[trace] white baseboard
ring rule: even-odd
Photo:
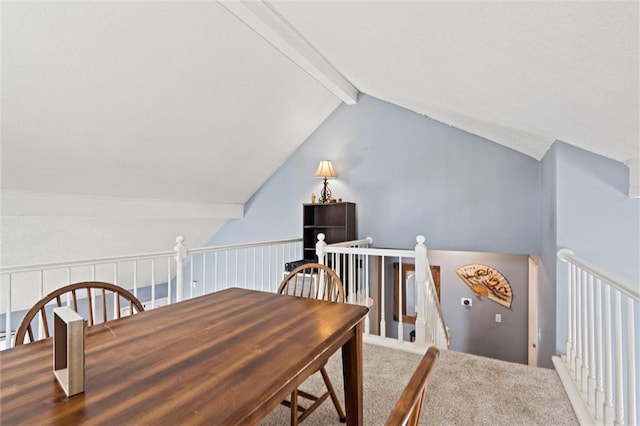
[[[368,334],[364,334],[363,339],[364,343],[400,350],[407,352],[419,354],[423,355],[427,352],[427,347],[422,348],[418,347],[412,342],[400,342],[396,339],[395,339]]]
[[[573,380],[567,364],[564,360],[554,355],[552,358],[553,363],[568,396],[580,424],[584,426],[598,424],[592,415],[587,403],[582,394]]]

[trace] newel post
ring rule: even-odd
[[[416,339],[416,345],[420,347],[426,347],[426,320],[425,316],[426,304],[427,278],[427,248],[424,243],[426,238],[422,235],[416,236],[415,257],[415,273],[417,308],[417,315],[415,323]]]
[[[174,247],[176,264],[176,301],[179,302],[183,300],[183,296],[184,290],[183,285],[184,279],[183,275],[184,271],[184,260],[186,257],[186,248],[183,244],[184,240],[184,236],[178,236],[176,239],[176,246]]]
[[[316,244],[316,254],[318,259],[318,263],[324,265],[326,264],[325,257],[326,256],[325,251],[326,244],[325,239],[325,234],[321,233],[319,233],[317,237],[318,240]]]

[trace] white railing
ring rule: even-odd
[[[302,239],[289,239],[237,245],[203,247],[189,249],[183,245],[185,239],[178,237],[174,249],[169,251],[73,261],[6,267],[0,268],[1,289],[0,296],[0,330],[4,334],[0,340],[0,350],[11,346],[11,338],[27,310],[48,293],[70,283],[86,281],[104,281],[116,284],[133,292],[148,309],[209,293],[228,287],[241,287],[274,292],[283,278],[284,264],[302,257]]]
[[[131,291],[141,300],[146,310],[230,287],[240,287],[275,292],[284,275],[284,264],[302,258],[302,239],[289,239],[246,244],[192,248],[184,247],[184,238],[178,237],[174,249],[169,251],[74,261],[0,268],[1,289],[0,296],[0,330],[4,335],[0,340],[0,349],[12,346],[12,336],[27,310],[48,293],[70,283],[86,281],[109,281]],[[372,238],[329,245],[324,244],[324,235],[320,234],[317,249],[318,258],[337,272],[343,281],[347,295],[347,302],[368,305],[372,310],[371,320],[365,323],[366,338],[380,344],[400,346],[406,350],[424,351],[425,347],[432,344],[446,348],[449,340],[436,295],[423,237],[418,237],[414,251],[371,248]],[[394,281],[403,285],[397,284],[394,298]]]
[[[344,284],[348,303],[366,304],[370,308],[369,319],[365,323],[365,337],[368,341],[421,352],[428,346],[435,345],[441,348],[448,348],[449,338],[436,293],[423,236],[416,237],[417,244],[413,250],[383,249],[370,247],[373,241],[369,238],[362,240],[326,245],[324,234],[319,234],[315,251],[320,263],[330,265],[339,275]]]
[[[637,408],[640,404],[637,393],[638,373],[637,367],[639,355],[637,333],[637,313],[640,300],[640,285],[612,274],[576,256],[569,249],[560,249],[557,257],[567,264],[567,330],[566,353],[562,358],[554,357],[554,362],[581,423],[592,424],[638,425]]]

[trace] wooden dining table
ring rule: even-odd
[[[85,346],[85,381],[83,393],[68,398],[54,377],[52,366],[52,338],[0,351],[0,424],[59,425],[95,424],[125,425],[234,424],[256,424],[341,348],[347,425],[361,425],[363,409],[362,391],[363,369],[362,339],[363,321],[369,309],[362,306],[327,302],[237,288],[225,290],[94,326],[86,329]]]

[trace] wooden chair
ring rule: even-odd
[[[128,303],[129,313],[140,312],[144,311],[144,307],[138,299],[126,289],[109,283],[93,282],[84,282],[67,285],[52,292],[39,301],[30,309],[22,320],[16,332],[15,341],[15,346],[22,345],[28,335],[30,343],[35,341],[32,323],[40,319],[39,327],[41,327],[45,338],[50,337],[49,321],[47,317],[47,308],[52,306],[48,304],[55,299],[57,307],[64,306],[67,298],[71,300],[70,307],[80,314],[85,313],[89,326],[102,322],[107,322],[109,318],[108,312],[114,309],[112,304],[108,305],[107,301],[112,293],[115,305],[115,313],[111,319],[122,318],[122,307],[121,299]],[[96,314],[102,316],[102,321],[96,321],[94,315],[92,289],[99,290],[95,300],[101,304],[96,303]],[[83,301],[82,297],[86,297],[86,309],[79,309],[78,299]],[[51,316],[52,309],[49,309],[49,316]]]
[[[386,421],[385,426],[417,426],[419,421],[423,402],[426,390],[428,379],[439,356],[439,350],[433,346],[428,349],[399,398]]]
[[[278,288],[278,293],[342,303],[345,299],[342,282],[336,273],[328,267],[317,263],[308,263],[297,267],[286,276]],[[346,422],[346,417],[328,375],[324,365],[319,369],[328,391],[318,397],[298,389],[291,393],[291,401],[284,400],[281,404],[291,408],[291,425],[296,425],[304,420],[330,396],[337,412],[341,422]],[[310,406],[306,408],[298,404],[298,396],[312,401]]]

